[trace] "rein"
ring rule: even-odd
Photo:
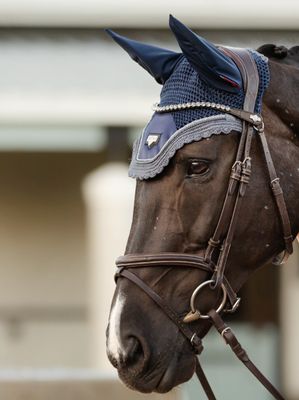
[[[228,187],[220,216],[214,234],[209,240],[207,248],[203,257],[194,255],[177,253],[143,254],[130,254],[119,257],[116,261],[117,270],[116,278],[123,277],[129,280],[139,287],[160,307],[190,343],[197,355],[203,351],[202,339],[187,325],[191,322],[201,319],[208,319],[214,326],[239,359],[272,395],[275,399],[285,400],[278,391],[258,369],[252,362],[232,331],[224,322],[220,315],[221,312],[234,312],[238,307],[240,300],[225,276],[225,271],[242,203],[251,175],[251,159],[250,155],[252,139],[254,132],[258,135],[268,170],[270,185],[276,203],[281,225],[285,247],[284,256],[281,262],[284,262],[293,251],[291,227],[282,189],[277,175],[264,132],[264,125],[261,115],[257,115],[254,111],[259,85],[259,77],[256,65],[249,52],[241,49],[237,49],[222,48],[222,51],[234,60],[242,74],[245,92],[244,110],[233,109],[229,107],[204,102],[183,104],[171,111],[184,108],[205,107],[220,108],[222,112],[230,113],[243,121],[243,126],[235,161],[232,167]],[[153,267],[163,267],[161,266],[196,268],[207,272],[209,278],[197,286],[190,298],[190,312],[182,318],[149,286],[132,271],[136,268]],[[196,309],[195,300],[205,286],[209,286],[211,290],[214,290],[217,298],[222,291],[222,299],[219,305],[212,309],[206,314],[202,314],[200,310]],[[196,373],[209,400],[216,399],[197,357],[196,364]],[[169,108],[156,106],[156,112],[169,112]]]

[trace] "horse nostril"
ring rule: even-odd
[[[124,344],[122,359],[123,364],[127,367],[136,367],[143,363],[144,359],[144,354],[142,345],[139,339],[133,336],[129,336]]]

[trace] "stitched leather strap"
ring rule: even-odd
[[[216,400],[216,398],[210,385],[203,370],[199,361],[197,357],[196,362],[196,374],[203,388],[208,399],[209,400]]]
[[[259,131],[259,136],[262,146],[264,153],[269,174],[270,178],[270,186],[272,190],[276,203],[279,213],[281,223],[283,231],[283,238],[285,243],[285,247],[288,254],[293,254],[293,244],[292,246],[293,239],[289,217],[285,201],[282,189],[280,185],[279,179],[277,176],[273,161],[271,155],[265,135],[263,130]]]
[[[243,129],[237,153],[237,157],[232,169],[230,181],[220,217],[215,231],[212,240],[220,244],[222,242],[215,271],[213,278],[215,281],[215,287],[219,287],[223,284],[225,270],[235,231],[239,214],[241,208],[242,200],[245,195],[247,185],[250,179],[251,171],[250,152],[253,133],[253,126],[243,123]],[[244,108],[247,112],[240,113],[239,117],[245,121],[250,121],[250,117],[244,118],[244,113],[249,115],[254,114],[255,104],[259,86],[259,76],[256,65],[248,51],[241,49],[232,51],[229,49],[225,48],[221,50],[234,60],[241,72],[245,91]],[[213,252],[209,246],[206,255],[210,260]],[[238,190],[235,195],[235,192],[238,185]]]
[[[224,322],[220,316],[215,310],[208,311],[208,313],[214,325],[238,358],[277,400],[284,400],[284,398],[279,392],[260,371],[249,358],[246,352],[241,345],[232,331]],[[128,279],[142,289],[165,313],[175,324],[181,332],[189,341],[197,354],[201,353],[203,349],[202,340],[192,331],[189,328],[168,305],[162,298],[138,277],[130,271],[121,268],[117,276],[122,276]],[[217,400],[200,364],[198,358],[196,361],[196,373],[209,400]]]
[[[250,371],[260,382],[273,396],[276,400],[284,400],[284,398],[281,394],[261,372],[249,358],[247,353],[242,347],[240,343],[237,339],[230,327],[227,326],[222,319],[219,314],[217,314],[215,310],[211,310],[208,314],[213,322],[214,326],[224,339],[225,341],[230,347],[234,353],[238,358]]]
[[[175,311],[154,291],[146,284],[136,275],[130,271],[126,270],[120,270],[117,276],[122,276],[128,279],[143,290],[147,294],[165,313],[175,324],[181,332],[188,340],[197,354],[201,353],[203,349],[202,341],[197,335],[197,334],[189,329],[188,325],[184,324]]]
[[[202,341],[195,332],[191,331],[187,325],[183,323],[183,322],[167,303],[154,291],[138,277],[134,274],[128,270],[120,269],[117,276],[119,277],[122,276],[128,279],[143,290],[164,312],[169,318],[178,328],[181,332],[188,340],[197,354],[199,355],[203,349]],[[216,398],[197,357],[196,360],[196,368],[195,372],[209,400],[216,400]]]
[[[130,268],[155,266],[159,267],[163,266],[184,267],[189,267],[201,269],[209,272],[213,272],[213,265],[209,265],[205,262],[204,258],[196,255],[173,253],[161,253],[157,254],[153,253],[154,254],[127,254],[127,255],[118,257],[116,261],[116,266],[120,268],[121,267],[130,267]]]
[[[120,271],[121,270],[125,268],[132,268],[155,267],[168,267],[172,268],[175,267],[194,268],[202,270],[208,272],[212,274],[214,270],[215,266],[212,262],[208,263],[206,261],[204,258],[196,255],[185,254],[175,253],[161,253],[157,254],[153,253],[154,254],[129,254],[122,256],[118,257],[116,261],[116,265]],[[223,281],[224,281],[228,297],[232,306],[238,302],[238,298],[225,276]],[[116,271],[116,278],[118,277],[119,271]]]

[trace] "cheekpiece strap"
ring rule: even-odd
[[[251,163],[250,152],[254,126],[259,130],[263,123],[261,116],[254,114],[255,105],[259,87],[259,76],[255,61],[252,56],[247,50],[223,48],[222,50],[234,60],[241,72],[243,79],[243,84],[245,91],[244,110],[236,110],[235,115],[243,121],[243,128],[240,140],[236,159],[233,165],[227,192],[218,223],[210,243],[219,243],[219,251],[213,278],[215,282],[215,287],[220,287],[224,281],[224,274],[236,227],[238,218],[241,208],[242,200],[245,194],[250,179],[251,171]],[[206,259],[211,260],[216,248],[210,244],[207,249],[206,254]]]

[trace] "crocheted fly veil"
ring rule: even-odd
[[[163,85],[159,104],[154,106],[155,112],[150,121],[134,144],[131,164],[129,168],[129,175],[134,178],[143,179],[152,178],[161,172],[166,167],[176,151],[186,144],[206,138],[216,134],[227,134],[233,131],[242,131],[241,121],[231,115],[225,113],[225,107],[243,109],[244,95],[241,74],[233,60],[221,49],[197,35],[175,18],[170,15],[170,26],[179,44],[182,51],[178,53],[128,39],[108,30],[113,39],[126,50],[132,58],[151,74],[157,82]],[[259,89],[255,107],[257,113],[261,112],[263,94],[269,83],[270,77],[267,58],[253,50],[249,50],[256,63],[260,78]]]

